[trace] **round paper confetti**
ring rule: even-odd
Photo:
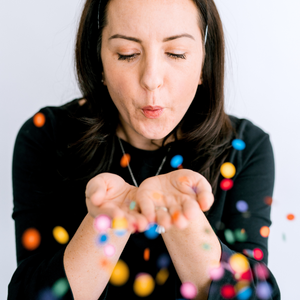
[[[227,163],[223,163],[220,169],[220,171],[223,177],[227,178],[231,178],[235,175],[236,171],[236,170],[235,166],[231,163],[229,162],[225,162]]]
[[[106,271],[110,273],[111,271],[112,273],[113,267],[113,266],[111,262],[105,257],[104,257],[100,259],[99,264],[101,269],[105,269]]]
[[[22,236],[22,243],[25,249],[30,250],[30,251],[34,250],[39,247],[41,241],[41,237],[39,231],[34,228],[30,228],[26,230],[25,231]]]
[[[256,291],[256,295],[257,295],[259,299],[266,300],[271,298],[272,293],[272,289],[270,284],[266,282],[260,282],[257,284]]]
[[[133,210],[135,208],[136,204],[135,200],[134,202],[133,200],[130,204],[130,210]]]
[[[44,115],[45,114],[38,112],[40,113],[35,114],[35,116],[33,118],[33,122],[36,127],[40,127],[44,126],[46,119]]]
[[[164,268],[162,269],[157,273],[156,278],[156,283],[160,285],[163,285],[166,281],[168,279],[169,275],[168,269]]]
[[[171,159],[170,163],[173,168],[177,168],[181,165],[183,161],[183,157],[181,155],[177,155],[175,156]]]
[[[230,179],[223,179],[220,183],[220,185],[221,189],[226,191],[229,190],[233,187],[233,181]]]
[[[108,244],[106,245],[105,245],[103,250],[106,256],[111,257],[115,254],[115,247],[113,245],[109,244]]]
[[[48,287],[49,288],[44,289],[40,291],[39,292],[39,293],[36,299],[39,300],[57,300],[58,298],[55,294],[54,296],[52,289]]]
[[[246,287],[240,290],[239,291],[237,295],[237,299],[240,300],[247,300],[251,297],[252,293],[252,289],[250,287]]]
[[[264,198],[264,202],[268,205],[271,206],[273,202],[273,201],[272,197],[267,196],[267,197]]]
[[[179,219],[180,213],[179,211],[175,211],[172,215],[171,217],[173,222],[175,222]]]
[[[159,233],[157,231],[156,233],[157,224],[151,223],[153,224],[149,224],[147,229],[144,233],[145,236],[149,239],[154,239],[158,237]]]
[[[243,201],[245,200],[240,200],[236,203],[236,207],[239,212],[246,212],[248,210],[248,206],[247,202]]]
[[[65,295],[69,288],[69,284],[67,279],[66,278],[62,278],[55,282],[55,283],[52,288],[52,291],[55,296],[59,297],[63,297]]]
[[[231,299],[235,297],[235,291],[234,286],[230,285],[231,284],[226,284],[221,287],[221,296],[225,299]]]
[[[120,161],[120,165],[124,168],[127,167],[131,159],[130,155],[125,153],[122,157]]]
[[[224,234],[226,240],[229,244],[233,244],[235,242],[235,238],[233,232],[229,229],[225,229]]]
[[[249,269],[249,263],[247,259],[244,255],[239,253],[236,253],[232,255],[229,260],[229,263],[232,269],[236,272],[241,274],[245,272]]]
[[[257,248],[256,248],[254,249],[253,250],[253,255],[254,259],[258,260],[262,260],[264,255],[263,256],[263,251],[261,249]]]
[[[153,292],[155,285],[155,284],[154,280],[151,275],[145,273],[141,273],[143,274],[138,275],[135,280],[133,285],[133,289],[136,294],[141,297],[145,297],[149,295]]]
[[[262,228],[261,226],[260,232],[261,236],[266,238],[267,237],[269,236],[270,232],[270,230],[268,226],[263,226]]]
[[[150,249],[148,248],[147,247],[144,251],[144,260],[148,261],[150,257]]]
[[[287,217],[288,220],[294,220],[295,218],[296,217],[292,214],[288,214]]]
[[[122,218],[114,218],[112,221],[112,228],[118,231],[126,231],[127,227],[128,227],[128,223],[126,218],[124,217]]]
[[[169,254],[164,253],[160,255],[157,260],[157,266],[159,269],[168,268],[168,265],[169,267],[171,261],[170,258]]]
[[[100,215],[96,217],[94,221],[94,227],[97,231],[101,233],[102,232],[106,232],[111,226],[111,219],[106,215]]]
[[[245,231],[246,230],[240,229],[236,229],[234,232],[235,239],[240,242],[245,242],[247,239],[247,235]]]
[[[244,141],[243,141],[239,139],[234,139],[232,142],[232,146],[237,150],[244,150],[245,146],[246,146]]]
[[[108,235],[106,234],[102,234],[98,236],[97,239],[98,243],[101,245],[107,242],[108,240]]]
[[[124,261],[120,260],[119,260],[116,265],[114,269],[110,278],[110,283],[114,284],[112,285],[120,286],[126,283],[129,277],[129,269],[127,265]]]
[[[267,267],[262,263],[256,263],[254,267],[254,273],[256,277],[260,280],[265,281],[269,276],[269,271]]]
[[[209,275],[212,280],[217,281],[221,279],[224,275],[224,269],[221,264],[217,267],[211,268],[209,271]]]
[[[180,288],[180,293],[181,291],[182,296],[188,299],[192,299],[196,297],[197,293],[197,289],[195,285],[193,283],[189,282],[186,282],[182,284]]]
[[[61,244],[66,244],[69,240],[69,235],[67,231],[62,227],[60,226],[56,226],[53,230],[53,235],[57,242]]]

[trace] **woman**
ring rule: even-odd
[[[16,139],[13,161],[14,218],[15,222],[18,267],[9,285],[9,299],[114,299],[123,298],[168,299],[280,299],[280,293],[275,279],[266,266],[268,258],[266,231],[270,225],[270,204],[263,199],[272,197],[274,182],[274,158],[268,134],[247,120],[226,115],[224,111],[224,41],[221,21],[213,1],[172,0],[162,1],[146,1],[130,0],[98,1],[86,0],[78,30],[76,49],[76,61],[78,80],[83,96],[59,107],[43,107],[38,114],[25,122]],[[33,227],[42,239],[34,247],[26,247],[25,231]],[[68,233],[70,240],[62,241],[52,229],[62,226]],[[113,221],[112,228],[100,229],[97,222],[104,216]],[[121,280],[113,269],[126,269],[127,264],[130,275]],[[127,231],[117,234],[118,224],[121,219]],[[154,238],[147,235],[153,227],[160,234]],[[70,287],[58,289],[65,277]],[[246,148],[238,148],[233,142],[246,142]],[[45,116],[45,122],[36,122],[38,116]],[[108,254],[104,239],[113,251]],[[95,239],[102,239],[100,244],[95,243]]]

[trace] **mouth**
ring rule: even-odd
[[[152,110],[146,109],[142,109],[142,111],[145,117],[149,118],[150,119],[155,119],[161,116],[164,110],[163,108],[161,109]]]

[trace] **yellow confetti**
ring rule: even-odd
[[[169,276],[169,274],[168,269],[164,268],[163,268],[157,273],[156,278],[156,280],[157,284],[162,285],[165,283]]]
[[[232,163],[227,162],[225,163],[221,166],[221,167],[220,171],[223,177],[228,179],[233,177],[234,176],[236,172],[236,168],[235,167]]]
[[[62,227],[60,226],[56,226],[53,230],[53,235],[57,242],[61,244],[66,244],[69,240],[69,235],[67,231]]]

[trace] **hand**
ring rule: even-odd
[[[197,217],[201,211],[207,211],[213,203],[214,199],[211,186],[204,176],[191,170],[183,169],[157,176],[148,178],[142,182],[135,194],[135,198],[139,209],[143,215],[147,218],[148,222],[155,222],[159,225],[164,226],[166,230],[175,224],[178,228],[186,228],[191,220]],[[161,209],[156,211],[156,208],[161,206],[168,208],[168,212]]]
[[[87,185],[85,193],[86,197],[86,203],[89,214],[94,218],[99,215],[102,214],[106,215],[112,219],[126,217],[128,224],[128,229],[131,231],[143,231],[147,228],[148,222],[146,218],[136,210],[129,213],[129,207],[132,200],[130,199],[134,199],[137,188],[125,182],[123,178],[115,174],[109,173],[101,173],[90,180]]]

